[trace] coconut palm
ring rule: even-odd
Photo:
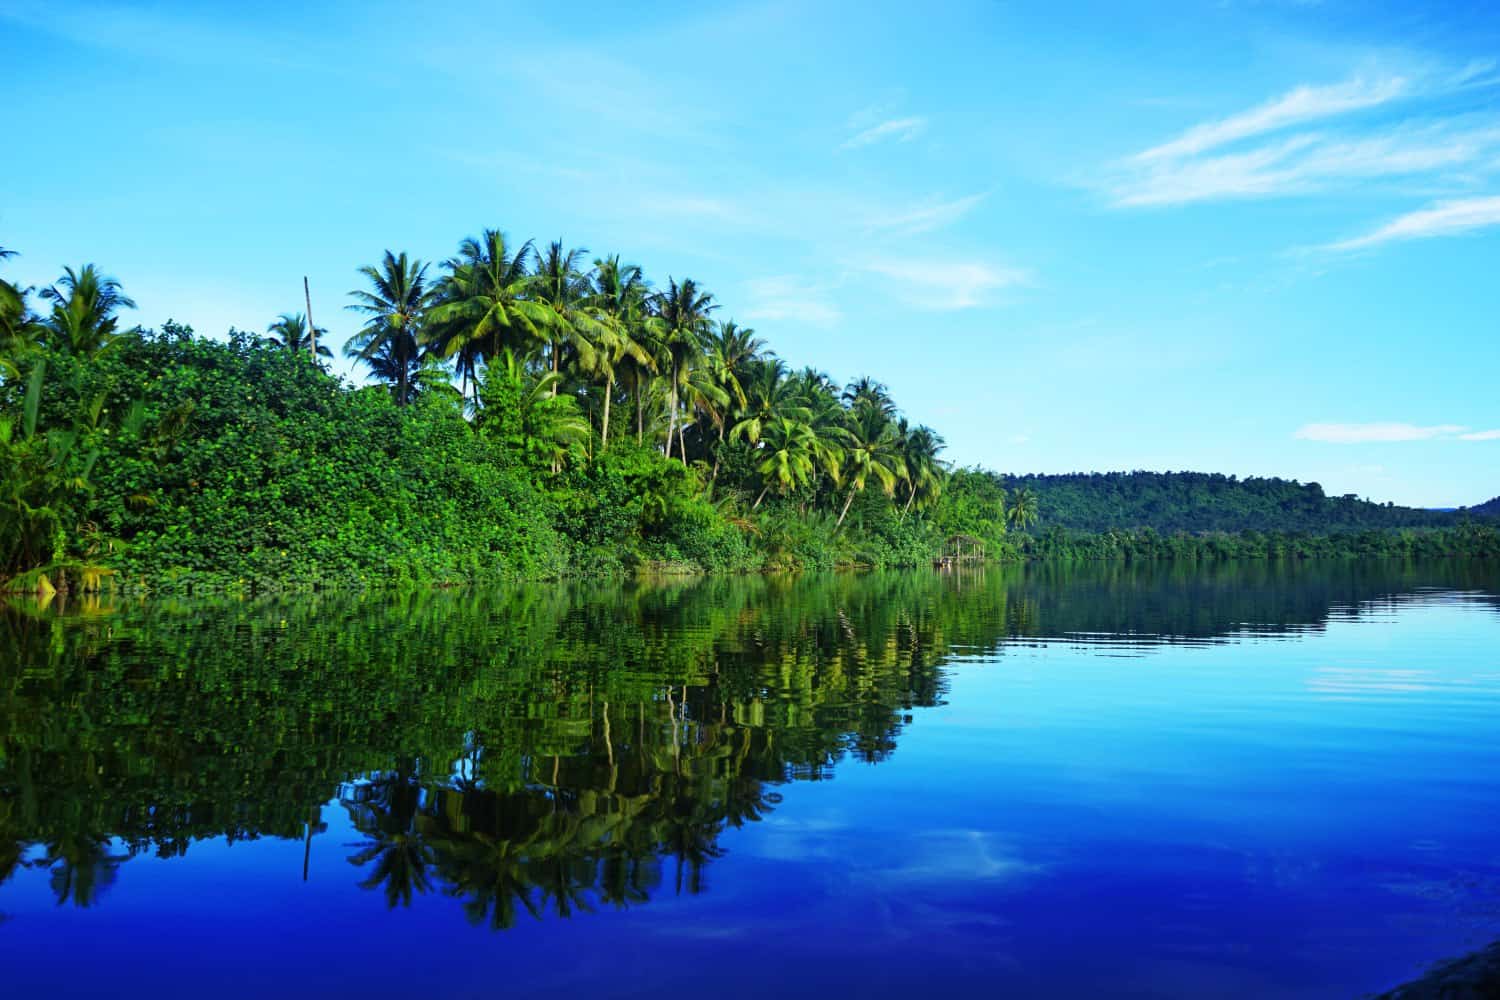
[[[729,432],[731,437],[758,444],[766,427],[779,420],[788,419],[803,423],[810,423],[813,411],[806,404],[802,385],[790,378],[786,364],[774,355],[756,359],[747,365],[744,380],[746,402],[742,405],[742,415]]]
[[[479,427],[484,428],[496,422],[514,419],[521,445],[535,464],[559,470],[575,446],[587,443],[591,429],[574,396],[557,394],[555,389],[562,376],[555,372],[531,370],[513,351],[506,349],[485,369],[481,393],[489,398],[493,380],[507,380],[510,384],[504,395],[516,408],[515,414],[491,413],[488,404],[482,412]]]
[[[314,341],[313,332],[309,330],[307,323],[302,313],[282,313],[277,320],[268,326],[265,342],[268,346],[282,349],[295,354],[311,354]],[[321,357],[332,357],[331,351],[319,340],[316,345],[316,354]],[[315,332],[318,338],[325,336],[327,332],[324,328],[317,328]]]
[[[11,359],[22,350],[35,344],[44,331],[27,307],[26,297],[29,291],[0,278],[0,376],[19,378],[19,370]],[[15,256],[15,252],[0,247],[0,260]]]
[[[1009,507],[1006,513],[1007,520],[1013,528],[1024,531],[1037,520],[1039,516],[1037,496],[1030,487],[1022,487],[1013,493]]]
[[[903,509],[903,515],[908,512],[920,496],[922,504],[934,503],[941,492],[944,479],[944,467],[938,456],[945,446],[945,441],[940,435],[925,425],[909,429],[904,419],[899,422],[897,436],[901,444],[902,457],[907,471],[906,485],[908,494]]]
[[[571,351],[580,369],[587,371],[596,366],[595,342],[609,335],[608,329],[596,316],[594,310],[594,289],[591,277],[579,267],[588,252],[582,248],[564,249],[562,241],[554,241],[539,255],[532,282],[532,295],[548,308],[548,320],[543,329],[549,348],[550,370],[561,376],[563,354]],[[552,392],[556,393],[558,383],[554,382]]]
[[[545,339],[544,331],[552,317],[546,305],[529,298],[533,282],[530,265],[534,250],[530,240],[513,249],[504,232],[487,228],[478,238],[470,237],[461,242],[458,254],[444,262],[446,273],[436,289],[435,302],[429,313],[428,338],[433,350],[441,357],[455,359],[465,395],[476,379],[478,365],[497,355],[505,347],[521,353]]]
[[[732,400],[729,392],[722,386],[709,365],[703,364],[690,369],[681,389],[681,396],[688,411],[696,417],[706,418],[711,426],[717,428],[721,439],[728,419]],[[685,428],[688,422],[685,418],[679,426],[679,442],[682,448],[682,454],[686,456]]]
[[[656,365],[645,336],[647,286],[640,267],[636,265],[622,265],[618,255],[595,260],[595,289],[594,302],[603,330],[596,341],[595,370],[605,378],[600,449],[604,450],[608,444],[611,403],[618,369],[625,363],[654,373]]]
[[[888,495],[893,494],[897,481],[907,476],[893,424],[874,402],[856,403],[848,421],[846,442],[843,450],[844,470],[848,491],[835,527],[842,526],[856,493],[864,491],[869,478],[873,476]]]
[[[870,407],[878,411],[887,419],[894,418],[897,409],[884,385],[868,376],[864,376],[849,385],[844,389],[842,398],[850,408]]]
[[[359,271],[368,281],[371,288],[354,290],[349,294],[357,301],[346,308],[365,314],[368,318],[363,328],[350,339],[345,347],[345,355],[375,366],[376,359],[381,359],[382,377],[393,378],[393,395],[399,405],[405,405],[412,400],[412,376],[420,364],[423,352],[421,326],[432,295],[426,279],[428,265],[403,253],[398,256],[387,250],[379,266],[364,266]]]
[[[655,297],[656,314],[661,324],[659,332],[668,364],[669,394],[669,419],[666,452],[669,458],[678,417],[679,390],[693,364],[701,358],[703,340],[710,327],[712,312],[717,308],[710,293],[700,291],[693,279],[685,279],[680,283],[670,278],[668,289]],[[685,452],[681,460],[686,464]]]
[[[41,297],[53,303],[51,314],[45,322],[45,341],[54,349],[78,355],[91,355],[103,349],[118,335],[118,313],[121,309],[135,308],[135,302],[124,294],[120,282],[101,273],[94,264],[86,264],[77,271],[69,267],[57,284],[42,290]]]
[[[818,451],[818,441],[811,428],[805,423],[781,417],[763,427],[757,470],[762,477],[763,487],[752,508],[758,509],[768,492],[774,488],[779,495],[789,495],[808,482],[815,470]]]

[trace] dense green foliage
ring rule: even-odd
[[[654,293],[637,267],[553,245],[540,252],[488,230],[437,268],[395,252],[365,269],[352,306],[366,321],[346,348],[384,387],[350,388],[325,371],[301,313],[282,314],[262,338],[231,331],[225,341],[203,339],[170,322],[161,332],[120,329],[119,311],[133,305],[117,284],[89,265],[42,294],[53,314],[32,314],[25,291],[5,285],[0,378],[0,445],[9,461],[3,513],[8,531],[0,577],[15,587],[91,586],[104,578],[161,588],[286,586],[458,581],[641,569],[743,571],[856,564],[910,566],[933,558],[944,538],[933,514],[947,480],[937,433],[907,424],[880,384],[866,378],[844,390],[818,372],[792,373],[748,328],[713,320],[714,298],[687,279]],[[984,522],[998,544],[1006,526],[999,506]]]
[[[1318,483],[1305,484],[1277,478],[1248,478],[1193,472],[1120,472],[1083,474],[1011,476],[1004,481],[1009,488],[1033,490],[1046,514],[1049,525],[1090,532],[1147,527],[1163,533],[1217,531],[1331,532],[1370,529],[1433,527],[1456,524],[1462,513],[1378,504],[1349,495],[1329,498]]]
[[[1340,554],[1492,554],[1494,534],[1454,527],[1472,516],[1325,497],[1318,485],[1187,473],[1004,477],[979,469],[948,469],[938,433],[905,420],[881,383],[867,377],[842,387],[812,368],[794,372],[751,330],[714,316],[719,304],[689,278],[654,291],[638,267],[554,243],[541,252],[490,229],[437,267],[388,251],[351,295],[364,323],[344,348],[380,385],[356,389],[330,374],[318,357],[328,352],[299,312],[277,316],[263,338],[231,330],[224,340],[204,339],[171,322],[158,332],[121,328],[120,311],[134,306],[119,284],[88,264],[39,294],[50,313],[32,312],[28,291],[0,281],[0,584],[11,589],[92,588],[107,580],[162,589],[342,586],[648,571],[744,571],[923,564],[941,555],[998,558],[1256,558]],[[1368,529],[1403,529],[1376,538]]]

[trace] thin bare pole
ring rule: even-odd
[[[310,297],[310,293],[307,276],[304,276],[304,288],[307,316],[307,322],[310,346],[310,350],[314,361],[316,362],[317,358],[316,329],[313,323],[311,312]]]

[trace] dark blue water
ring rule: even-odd
[[[1393,986],[1433,962],[1500,938],[1500,581],[1484,567],[1338,567],[1045,571],[521,590],[501,595],[15,610],[6,620],[0,681],[0,989],[10,996],[625,996],[984,995],[1070,997],[1356,997]]]

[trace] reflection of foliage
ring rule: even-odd
[[[631,587],[518,587],[502,593],[420,593],[388,599],[106,607],[98,598],[0,614],[0,883],[29,866],[46,866],[59,900],[87,906],[99,900],[125,859],[145,851],[177,857],[201,839],[304,838],[318,807],[337,795],[362,838],[349,855],[363,885],[395,907],[427,894],[456,898],[475,924],[505,929],[519,918],[639,905],[660,891],[703,892],[726,830],[755,822],[777,806],[783,781],[822,779],[847,757],[877,763],[893,753],[913,707],[938,704],[945,689],[941,665],[953,650],[991,650],[1013,637],[1115,633],[1205,641],[1245,627],[1316,627],[1337,608],[1430,584],[1495,593],[1494,570],[1475,564],[1390,568],[1341,563],[1288,577],[1267,567],[1183,570],[1122,566],[683,581]]]

